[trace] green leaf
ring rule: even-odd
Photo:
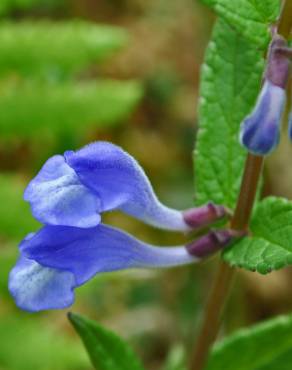
[[[70,321],[81,338],[91,359],[93,366],[98,370],[144,370],[138,358],[127,344],[115,334],[105,329],[93,321],[76,314],[70,313],[68,316]]]
[[[99,62],[110,56],[127,44],[127,34],[125,30],[121,28],[103,25],[96,25],[92,23],[81,21],[53,22],[45,21],[32,22],[24,21],[19,23],[9,22],[4,22],[0,23],[0,75],[17,72],[23,75],[42,75],[53,80],[60,78],[65,74],[73,73],[81,70],[86,67],[91,63]]]
[[[87,82],[79,83],[69,82],[62,84],[51,84],[31,82],[25,83],[0,83],[0,110],[1,114],[0,133],[1,139],[9,137],[28,138],[34,137],[38,140],[45,134],[50,136],[62,133],[71,133],[80,138],[90,130],[98,127],[111,126],[126,120],[142,96],[142,86],[136,82],[109,81]]]
[[[282,370],[290,368],[288,367],[282,367],[284,359],[287,359],[289,350],[290,356],[289,364],[291,368],[292,328],[292,316],[284,316],[256,325],[251,328],[243,329],[215,345],[205,370],[266,370],[270,369],[277,370]],[[269,366],[274,362],[274,367]]]
[[[37,229],[41,225],[31,217],[29,204],[23,200],[23,194],[26,184],[20,176],[5,174],[0,174],[0,205],[1,203],[0,212],[0,237],[9,240],[19,240],[25,237],[28,233]]]
[[[257,271],[263,274],[282,268],[288,265],[292,264],[292,203],[285,199],[273,197],[268,197],[258,204],[255,210],[250,226],[252,236],[243,239],[223,252],[223,259],[234,266],[242,267],[248,270]]]
[[[291,370],[292,354],[292,349],[289,349],[288,351],[282,354],[282,353],[277,357],[274,359],[269,363],[264,365],[257,369],[258,370]]]
[[[203,0],[206,4],[213,7],[215,11],[233,27],[237,31],[249,40],[260,47],[265,47],[269,41],[270,35],[269,26],[276,21],[279,13],[280,1],[278,0],[222,0]]]
[[[263,60],[259,52],[222,20],[218,19],[214,29],[212,38],[208,47],[204,64],[202,68],[199,109],[199,129],[194,158],[195,166],[195,185],[197,204],[203,204],[210,200],[233,207],[237,198],[246,151],[241,148],[238,140],[239,126],[244,117],[251,111],[259,90],[261,77],[263,69]]]

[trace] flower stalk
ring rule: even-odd
[[[221,324],[222,315],[234,280],[235,270],[224,262],[220,261],[218,269],[209,298],[207,302],[203,319],[201,330],[199,334],[195,349],[189,367],[190,370],[203,370],[205,366],[211,348],[217,337]],[[249,222],[257,191],[258,185],[264,162],[264,156],[259,156],[249,153],[247,157],[240,190],[234,215],[230,223],[230,228],[239,231],[246,231],[248,227]],[[287,40],[289,38],[292,28],[292,0],[284,0],[282,7],[281,13],[277,27],[277,32]]]

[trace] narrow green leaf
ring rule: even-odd
[[[114,125],[126,119],[132,111],[142,96],[142,88],[140,84],[135,82],[104,81],[79,83],[69,82],[62,84],[50,84],[33,82],[12,84],[8,83],[0,85],[0,110],[1,114],[0,131],[1,138],[10,137],[27,138],[34,137],[39,138],[42,133],[50,135],[70,132],[78,137],[93,128]]]
[[[251,45],[222,20],[218,19],[214,29],[212,38],[208,47],[201,75],[201,96],[199,106],[199,129],[194,158],[195,166],[195,185],[197,204],[203,204],[210,200],[233,207],[235,203],[239,188],[243,164],[246,153],[241,147],[238,141],[239,126],[243,118],[251,111],[260,87],[261,76],[263,69],[263,60],[261,54]]]
[[[276,21],[279,11],[280,1],[278,0],[222,0],[204,0],[203,2],[210,6],[212,6],[218,14],[224,19],[237,31],[249,40],[260,47],[265,47],[269,41],[270,35],[269,26]]]
[[[284,316],[256,325],[251,328],[244,329],[237,332],[233,335],[215,345],[205,370],[271,370],[281,370],[288,369],[289,367],[281,367],[281,362],[276,362],[279,360],[283,361],[288,355],[287,350],[290,354],[290,368],[291,367],[292,330],[292,316]],[[274,363],[274,367],[269,367],[271,363]]]
[[[138,358],[127,344],[115,334],[105,329],[93,321],[76,314],[71,313],[67,316],[81,338],[91,359],[93,366],[98,370],[144,370]]]
[[[282,198],[268,197],[258,204],[255,210],[250,226],[252,236],[243,239],[223,252],[223,258],[229,263],[234,266],[242,267],[248,270],[257,271],[263,274],[282,268],[288,265],[292,264],[292,202]]]
[[[99,62],[108,57],[125,45],[127,41],[127,34],[125,30],[117,27],[98,25],[82,21],[52,22],[46,21],[32,22],[4,22],[0,23],[0,75],[17,72],[26,75],[44,75],[52,79],[60,78],[64,74],[72,73],[81,70],[90,63]]]

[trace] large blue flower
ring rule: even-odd
[[[185,246],[167,247],[161,247],[153,246],[138,240],[121,230],[101,224],[94,228],[81,228],[61,226],[45,226],[36,233],[25,238],[20,245],[21,257],[11,272],[9,282],[9,289],[19,307],[28,311],[36,311],[69,307],[74,302],[74,289],[83,284],[97,274],[100,273],[131,268],[161,268],[181,265],[196,262],[224,247],[236,236],[233,231],[223,230],[213,232]]]
[[[25,310],[35,311],[68,307],[74,302],[74,289],[99,273],[131,268],[169,267],[198,261],[228,244],[234,236],[230,230],[211,232],[197,241],[181,246],[163,248],[147,244],[117,229],[101,224],[101,212],[119,209],[152,225],[171,230],[189,230],[205,226],[227,215],[229,210],[211,203],[181,212],[167,207],[159,202],[146,175],[134,158],[115,145],[105,142],[95,142],[76,152],[70,151],[62,155],[57,155],[49,159],[38,174],[30,183],[25,192],[25,199],[31,203],[33,215],[46,225],[34,234],[29,234],[20,245],[20,258],[10,274],[9,288],[18,306]]]
[[[25,192],[24,199],[30,202],[34,217],[44,224],[70,226],[85,228],[94,227],[100,223],[100,216],[102,212],[118,209],[141,220],[152,225],[166,229],[183,231],[206,225],[226,215],[226,211],[224,207],[211,204],[183,212],[166,207],[158,200],[148,179],[141,167],[134,158],[117,146],[108,142],[95,142],[76,152],[68,151],[63,156],[57,155],[48,160],[38,174],[30,183]]]

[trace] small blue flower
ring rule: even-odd
[[[185,246],[167,247],[159,247],[150,245],[136,239],[130,235],[110,226],[100,224],[94,228],[81,228],[61,226],[45,226],[36,233],[25,238],[20,245],[20,258],[10,274],[9,283],[9,289],[17,305],[24,310],[31,311],[38,311],[48,309],[60,309],[70,306],[74,301],[74,289],[100,273],[132,268],[160,268],[176,266],[197,262],[227,245],[238,235],[229,230],[212,231],[207,235]]]
[[[225,217],[228,212],[221,206],[209,205],[183,212],[166,207],[158,200],[148,179],[141,167],[134,158],[117,146],[108,142],[95,142],[76,152],[68,151],[63,156],[57,155],[49,159],[44,165],[38,174],[29,184],[24,195],[24,199],[30,202],[34,217],[44,224],[54,225],[71,226],[86,228],[94,227],[100,223],[100,216],[102,212],[118,209],[147,223],[164,229],[185,231],[195,227],[200,227],[213,222],[220,218]]]
[[[138,240],[126,233],[114,228],[101,224],[97,227],[86,229],[82,228],[59,226],[45,226],[36,233],[24,239],[20,245],[21,257],[11,272],[9,282],[9,289],[17,304],[20,308],[30,311],[63,308],[71,305],[74,300],[74,289],[83,284],[98,273],[113,271],[131,268],[148,268],[176,266],[194,262],[199,259],[190,254],[185,247],[169,247],[163,248],[149,245]]]
[[[274,84],[268,80],[266,80],[259,96],[255,107],[252,113],[242,122],[240,133],[240,142],[248,151],[255,155],[263,156],[268,154],[274,150],[279,141],[281,122],[286,100],[286,95],[284,89]]]

